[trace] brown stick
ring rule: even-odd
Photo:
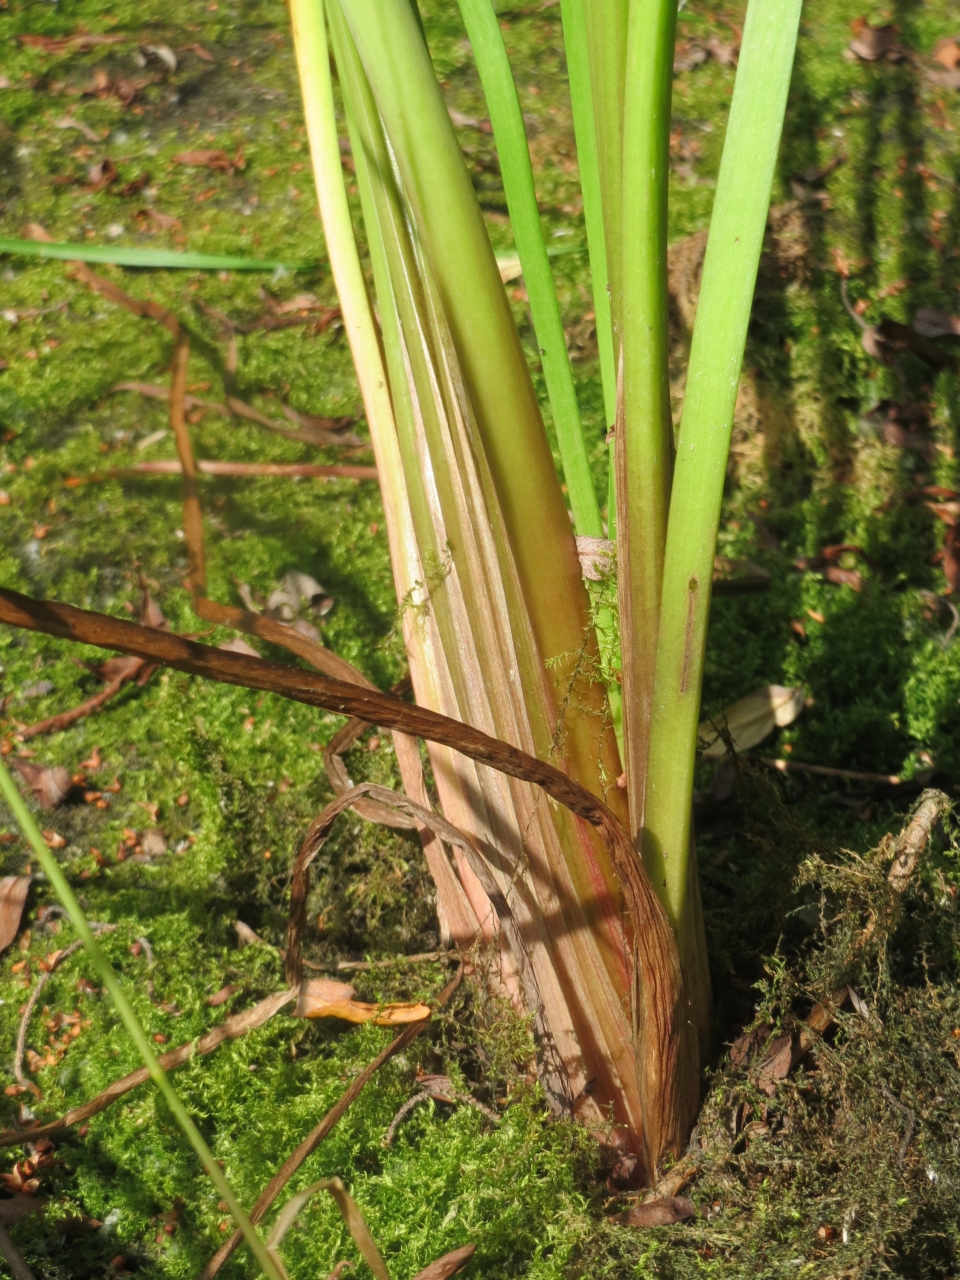
[[[890,785],[900,785],[902,780],[899,776],[849,770],[780,759],[757,757],[748,757],[756,760],[756,762],[781,772],[803,772],[823,776]]]
[[[33,1274],[19,1253],[4,1225],[0,1221],[0,1250],[10,1268],[15,1280],[34,1280]]]
[[[217,476],[246,477],[274,476],[278,477],[335,478],[362,480],[375,480],[379,477],[375,466],[344,464],[309,464],[249,463],[229,461],[196,460],[196,470],[202,474]],[[139,475],[183,475],[180,461],[171,459],[142,462],[126,468],[119,468],[83,477],[81,482],[91,482],[104,479],[135,477]]]
[[[189,340],[184,334],[178,337],[175,349],[170,401],[170,424],[175,438],[183,479],[183,522],[189,557],[190,579],[193,590],[202,594],[206,593],[206,575],[202,515],[197,484],[197,470],[185,417],[184,402],[190,347]]]
[[[25,739],[48,733],[58,732],[68,727],[77,721],[95,712],[116,695],[124,685],[139,676],[149,664],[140,661],[137,667],[125,672],[112,681],[98,693],[83,703],[71,709],[25,727],[18,731],[18,737]]]
[[[83,263],[69,263],[68,275],[80,281],[99,295],[140,317],[152,319],[166,327],[176,340],[180,338],[181,327],[177,317],[152,299],[142,300],[134,298],[127,294],[111,281],[98,275]]]
[[[297,992],[288,990],[267,997],[252,1008],[228,1018],[224,1023],[197,1039],[188,1042],[160,1056],[158,1060],[165,1071],[172,1070],[198,1056],[211,1052],[227,1041],[235,1039],[262,1025],[296,998]],[[0,1147],[20,1144],[80,1124],[105,1110],[120,1098],[149,1080],[149,1073],[144,1066],[111,1084],[91,1101],[69,1111],[56,1120],[25,1130],[21,1129],[0,1131]]]
[[[332,1130],[360,1094],[365,1086],[384,1063],[411,1043],[429,1026],[429,1021],[410,1025],[397,1035],[366,1068],[361,1071],[335,1105],[287,1159],[264,1189],[250,1213],[250,1220],[255,1225],[261,1221],[285,1185],[308,1157]],[[238,1230],[221,1247],[206,1265],[198,1280],[211,1280],[242,1241],[242,1235]],[[441,1008],[449,1001],[459,985],[463,972],[462,964],[454,977],[440,993],[437,1003]]]
[[[0,587],[0,621],[70,639],[134,654],[176,669],[227,683],[274,692],[295,700],[444,745],[502,773],[537,786],[601,832],[623,892],[626,908],[633,921],[636,969],[633,998],[638,1014],[638,1079],[643,1108],[647,1167],[653,1168],[672,1139],[677,1063],[682,1023],[679,1001],[681,978],[677,947],[666,913],[625,830],[603,801],[555,767],[461,722],[375,691],[307,671],[291,669],[241,654],[222,651],[183,638],[56,602],[41,602]]]

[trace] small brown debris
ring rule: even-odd
[[[635,1205],[629,1210],[614,1217],[613,1221],[622,1225],[643,1228],[671,1225],[695,1216],[696,1210],[692,1201],[685,1197],[669,1197]]]
[[[206,149],[198,149],[178,153],[173,158],[173,162],[189,167],[207,168],[214,171],[227,172],[231,173],[238,169],[243,170],[246,166],[246,161],[240,149],[232,159],[224,150]]]
[[[885,59],[890,62],[898,62],[903,60],[907,54],[898,42],[899,29],[891,23],[875,27],[861,16],[850,24],[855,37],[848,47],[848,55],[852,60],[857,59],[870,62]]]
[[[68,771],[62,766],[45,767],[17,757],[12,763],[41,806],[46,809],[51,810],[61,804],[71,790],[73,784]]]
[[[239,988],[235,985],[231,984],[226,984],[219,991],[208,997],[206,1003],[211,1007],[218,1007],[226,1002]]]
[[[23,910],[31,881],[31,876],[7,876],[0,879],[0,951],[4,950],[15,938],[20,926]]]

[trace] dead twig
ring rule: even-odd
[[[31,1017],[40,995],[57,967],[83,946],[82,940],[77,940],[61,952],[55,954],[48,969],[42,972],[24,1008],[18,1031],[13,1066],[13,1073],[16,1080],[22,1087],[30,1089],[38,1098],[42,1095],[36,1085],[23,1073],[23,1058],[26,1047],[26,1038]],[[115,924],[91,924],[94,933],[98,934],[115,930]]]
[[[17,736],[25,740],[40,735],[62,731],[79,720],[97,711],[121,691],[124,685],[139,677],[139,683],[145,683],[156,667],[143,660],[133,659],[129,668],[108,683],[100,692],[72,709],[19,729]]]
[[[261,1221],[289,1180],[332,1130],[383,1064],[410,1044],[429,1026],[429,1022],[418,1022],[410,1025],[397,1035],[353,1081],[338,1101],[286,1160],[264,1189],[250,1213],[250,1220],[255,1225]],[[238,1230],[221,1247],[202,1270],[199,1280],[213,1280],[223,1265],[242,1241],[242,1235]],[[454,994],[462,978],[463,970],[462,964],[452,979],[442,990],[437,1000],[438,1008],[446,1005]]]
[[[344,464],[310,464],[251,463],[197,459],[196,468],[199,473],[213,476],[306,478],[375,480],[379,477],[375,466]],[[145,475],[183,475],[181,463],[173,459],[141,462],[125,468],[119,468],[83,477],[74,483],[88,483],[106,479],[122,479]]]
[[[438,950],[430,952],[410,955],[399,955],[390,958],[373,961],[336,961],[325,964],[302,960],[304,967],[319,972],[369,972],[393,967],[397,965],[426,963],[459,958],[459,952]]]
[[[906,1118],[907,1123],[902,1140],[898,1149],[897,1162],[899,1166],[903,1164],[916,1129],[917,1121],[915,1111],[901,1103],[891,1091],[885,1086],[881,1086],[881,1091],[885,1099]]]
[[[418,1090],[402,1105],[393,1118],[389,1126],[383,1142],[386,1147],[392,1145],[401,1121],[420,1103],[431,1100],[444,1102],[453,1105],[458,1103],[468,1105],[481,1112],[486,1118],[499,1125],[501,1118],[495,1111],[481,1103],[470,1094],[455,1089],[449,1077],[441,1075],[426,1075],[417,1080]]]
[[[34,1280],[33,1274],[14,1244],[5,1226],[0,1221],[0,1250],[10,1268],[15,1280]]]
[[[197,481],[197,472],[185,416],[184,402],[190,348],[189,339],[180,334],[175,348],[170,400],[170,423],[175,440],[183,477],[183,524],[189,559],[190,584],[194,593],[206,594],[206,576],[202,516]]]
[[[165,1071],[173,1070],[196,1057],[212,1052],[227,1041],[236,1039],[261,1026],[297,997],[297,992],[289,990],[270,995],[253,1007],[229,1018],[219,1026],[202,1036],[159,1056],[158,1061]],[[56,1120],[25,1130],[20,1129],[0,1131],[0,1147],[18,1144],[80,1124],[105,1110],[120,1098],[147,1081],[150,1073],[143,1067],[115,1081],[93,1099],[82,1105],[69,1111]]]
[[[804,763],[790,760],[759,757],[748,757],[765,766],[783,773],[790,772],[801,772],[824,776],[895,786],[901,785],[902,779],[897,775],[886,775],[877,773],[863,772]]]

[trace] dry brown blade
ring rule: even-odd
[[[0,587],[0,622],[133,654],[190,673],[233,684],[275,692],[301,702],[380,725],[448,747],[507,776],[533,784],[600,831],[622,885],[626,907],[634,923],[641,1044],[639,1069],[651,1151],[662,1151],[674,1141],[674,1135],[664,1136],[674,1114],[674,1072],[679,1042],[679,962],[670,924],[623,827],[602,801],[558,769],[513,746],[451,718],[374,691],[314,673],[284,667],[244,655],[221,651],[183,638],[56,602],[41,602]]]
[[[146,662],[140,662],[137,667],[113,680],[100,692],[76,707],[18,730],[18,736],[26,740],[43,734],[59,732],[87,716],[96,712],[119,692],[125,684],[142,674],[146,670],[152,670]]]
[[[375,467],[349,464],[263,463],[251,463],[197,459],[196,466],[198,473],[216,476],[310,478],[375,480],[379,477]],[[84,477],[86,483],[101,478],[127,478],[142,475],[182,475],[182,467],[178,460],[170,459],[136,463],[129,467],[113,469],[107,472]]]
[[[170,401],[170,424],[175,439],[183,476],[183,523],[189,558],[190,583],[194,594],[206,595],[206,573],[202,514],[197,483],[197,471],[185,416],[184,401],[190,348],[189,339],[184,335],[180,335],[175,346]]]
[[[310,885],[309,867],[322,848],[336,818],[363,796],[369,796],[382,806],[404,813],[431,830],[446,844],[463,850],[493,907],[521,978],[526,1005],[533,1017],[541,1080],[551,1106],[561,1112],[567,1109],[567,1088],[562,1066],[556,1059],[543,1015],[543,1002],[528,951],[514,916],[495,878],[478,848],[460,831],[440,815],[430,811],[401,794],[366,782],[347,791],[326,807],[310,827],[295,861],[291,879],[291,898],[287,937],[286,974],[290,988],[299,987],[303,980],[302,940],[306,925],[306,908]]]
[[[300,1211],[312,1196],[321,1191],[326,1191],[333,1197],[348,1229],[364,1260],[378,1280],[390,1280],[389,1272],[359,1207],[347,1191],[339,1177],[321,1180],[293,1196],[280,1212],[267,1246],[274,1255]]]
[[[23,910],[32,878],[31,876],[7,876],[0,879],[0,953],[12,943],[18,933]]]
[[[447,1280],[465,1267],[475,1253],[476,1245],[470,1244],[450,1252],[430,1264],[414,1277],[413,1280]]]
[[[396,1036],[366,1068],[358,1074],[338,1101],[315,1128],[291,1154],[264,1189],[249,1215],[251,1221],[255,1226],[261,1221],[284,1187],[309,1156],[329,1134],[382,1065],[413,1042],[431,1024],[423,1022],[410,1025]],[[237,1231],[224,1243],[203,1269],[198,1280],[212,1280],[243,1239],[241,1232]],[[461,964],[454,977],[443,989],[437,999],[438,1008],[446,1005],[459,985],[464,971]]]
[[[152,319],[163,325],[175,339],[179,339],[181,327],[176,316],[158,303],[151,299],[143,300],[137,299],[127,294],[111,281],[98,275],[83,263],[78,262],[69,264],[68,275],[76,279],[101,296],[140,317]]]
[[[169,1072],[198,1056],[211,1052],[227,1041],[235,1039],[262,1025],[297,997],[295,991],[285,991],[273,994],[246,1011],[232,1016],[219,1026],[199,1038],[159,1056],[158,1060],[163,1069]],[[115,1081],[93,1099],[77,1108],[72,1109],[56,1120],[26,1130],[20,1129],[0,1131],[0,1147],[18,1144],[80,1124],[106,1109],[119,1099],[148,1080],[149,1076],[147,1069],[143,1067]]]
[[[15,1079],[22,1087],[31,1089],[39,1098],[40,1092],[36,1085],[23,1073],[23,1061],[26,1045],[26,1038],[31,1017],[39,997],[50,978],[54,969],[61,961],[74,953],[83,945],[82,941],[77,941],[57,956],[49,969],[41,973],[23,1010],[18,1032],[13,1063],[13,1074]]]

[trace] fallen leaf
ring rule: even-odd
[[[199,43],[192,43],[181,48],[181,52],[192,52],[202,60],[211,63],[215,61],[214,57]]]
[[[0,951],[4,950],[15,938],[19,928],[23,910],[31,881],[31,876],[7,876],[0,879]]]
[[[97,192],[107,187],[118,179],[118,171],[110,158],[104,158],[89,168],[87,172],[87,179],[88,185],[86,189],[90,192]]]
[[[697,1210],[690,1199],[683,1197],[667,1197],[635,1205],[629,1210],[614,1217],[613,1221],[622,1225],[645,1228],[670,1225],[695,1216]]]
[[[740,40],[728,43],[724,42],[717,36],[713,35],[707,40],[707,49],[716,61],[722,66],[737,67],[740,46]]]
[[[148,828],[143,832],[140,842],[143,855],[148,858],[160,856],[167,852],[167,841],[162,831],[157,828]]]
[[[122,197],[129,197],[138,193],[150,183],[150,174],[144,171],[139,177],[128,182],[118,190],[117,194]]]
[[[778,727],[785,727],[795,720],[805,705],[803,689],[768,684],[733,703],[714,719],[719,723],[725,722],[737,751],[747,750],[757,745]],[[698,727],[698,736],[710,744],[703,751],[703,759],[719,760],[726,754],[726,747],[722,739],[716,738],[716,732],[711,723],[706,721]]]
[[[133,216],[135,221],[144,225],[149,224],[161,231],[172,230],[180,230],[182,226],[181,220],[176,217],[150,207],[146,207],[135,212]]]
[[[414,1280],[447,1280],[464,1268],[474,1255],[476,1246],[471,1243],[446,1254],[429,1265],[414,1277]]]
[[[294,1012],[295,1016],[306,1017],[318,1016],[314,1011],[334,1003],[352,1000],[356,993],[354,987],[349,984],[329,979],[318,978],[307,981],[301,990]]]
[[[515,254],[497,254],[497,264],[502,282],[506,283],[522,276],[522,267],[519,256]]]
[[[210,149],[198,149],[179,153],[173,156],[173,162],[189,167],[207,168],[215,171],[230,172],[237,168],[242,169],[246,163],[240,151],[235,158],[231,158],[225,151]]]
[[[958,45],[956,37],[944,37],[938,41],[933,51],[933,58],[949,71],[955,70],[960,62],[960,45]]]
[[[689,71],[706,61],[709,55],[704,47],[694,42],[679,41],[676,45],[674,58],[673,69],[675,73]]]
[[[44,809],[53,810],[65,799],[73,784],[68,771],[62,766],[45,767],[20,758],[12,760],[14,767],[34,794],[38,802]]]
[[[862,17],[850,24],[855,37],[848,47],[849,54],[864,61],[876,61],[883,58],[891,62],[901,61],[906,56],[897,39],[899,31],[895,25],[890,24],[874,27]]]
[[[67,842],[63,836],[51,829],[43,829],[42,834],[45,841],[50,849],[56,849],[65,847]]]
[[[823,570],[823,575],[826,580],[836,585],[845,585],[857,592],[862,591],[863,579],[859,570],[845,569],[835,565],[829,565]]]

